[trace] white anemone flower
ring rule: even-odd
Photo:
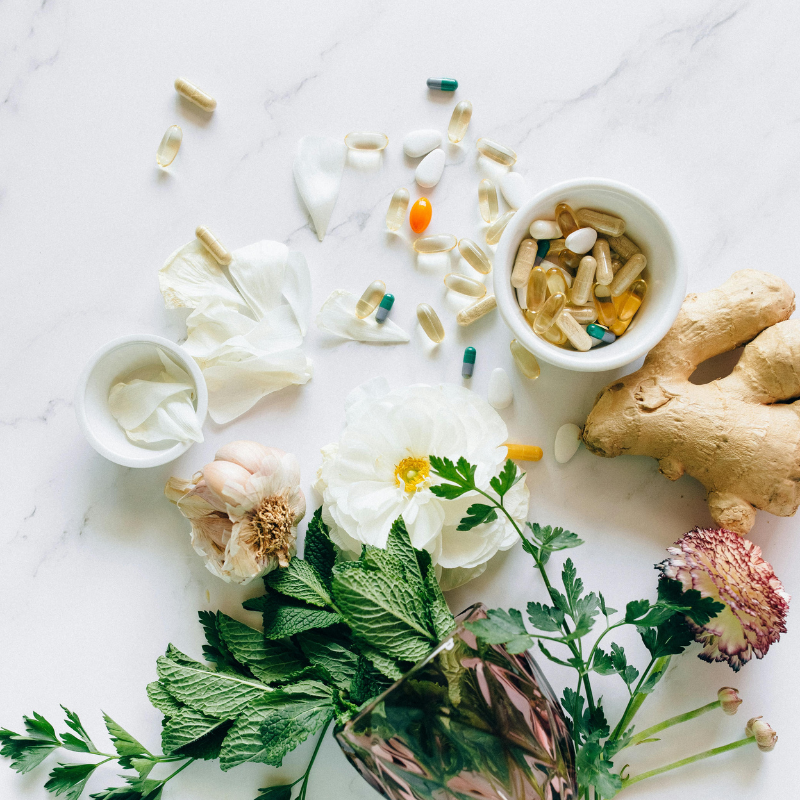
[[[393,521],[402,516],[414,547],[429,551],[443,589],[451,589],[481,574],[496,552],[512,548],[519,536],[505,515],[467,531],[456,530],[470,505],[482,499],[474,491],[452,501],[437,498],[429,488],[440,481],[431,471],[429,456],[434,455],[457,461],[462,456],[477,467],[475,485],[490,492],[489,480],[500,472],[506,460],[507,427],[489,403],[465,388],[447,384],[439,386],[416,385],[391,391],[383,378],[371,381],[351,393],[346,404],[346,427],[338,442],[323,449],[323,460],[315,487],[323,498],[323,518],[331,527],[331,538],[340,548],[357,556],[363,544],[384,548]],[[524,480],[517,483],[505,496],[505,506],[518,525],[522,526],[528,514],[529,492]]]

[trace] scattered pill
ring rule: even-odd
[[[578,351],[587,351],[591,349],[592,343],[591,338],[573,316],[564,309],[556,319],[556,323],[566,336],[571,345]]]
[[[546,274],[541,268],[537,267],[532,269],[528,280],[526,292],[526,308],[531,311],[538,312],[544,304],[547,298],[547,293],[548,287]]]
[[[515,288],[520,288],[527,285],[530,274],[536,258],[537,248],[537,242],[532,239],[525,239],[521,243],[517,252],[511,276],[511,285]]]
[[[490,377],[488,385],[487,398],[490,405],[498,410],[506,408],[512,404],[514,398],[513,393],[513,389],[509,377],[503,368],[499,367],[493,370]]]
[[[461,370],[462,377],[467,378],[472,377],[474,370],[476,355],[476,349],[470,346],[465,349],[462,364],[462,372]]]
[[[514,211],[508,211],[496,220],[487,228],[485,237],[487,244],[492,245],[496,244],[500,239],[504,230],[516,212]]]
[[[447,252],[457,247],[458,241],[454,235],[446,234],[438,234],[419,238],[414,241],[413,247],[416,252],[423,254],[427,254]]]
[[[609,245],[607,241],[603,239],[598,239],[595,243],[592,249],[592,254],[597,262],[595,278],[597,282],[602,285],[610,285],[613,279],[613,273],[612,262]]]
[[[533,462],[541,460],[543,453],[542,449],[536,446],[506,443],[507,453],[507,458],[516,461],[528,461]]]
[[[530,234],[533,238],[538,240],[547,239],[557,239],[562,236],[560,228],[555,220],[550,220],[538,219],[531,223],[529,230]]]
[[[433,308],[428,303],[422,303],[417,306],[417,318],[423,330],[426,334],[434,343],[441,343],[445,337],[445,332],[439,317]]]
[[[558,346],[564,345],[567,341],[566,334],[556,325],[551,325],[541,336],[547,341]]]
[[[569,305],[565,307],[565,311],[571,314],[576,321],[581,324],[584,325],[595,322],[599,316],[596,308],[593,304],[591,305]]]
[[[531,380],[536,380],[540,375],[540,367],[536,357],[515,339],[510,342],[510,349],[515,362],[521,373],[527,378]]]
[[[586,331],[588,335],[605,343],[612,343],[617,339],[616,335],[602,326],[592,323],[587,326]]]
[[[484,284],[474,279],[459,273],[448,273],[444,278],[445,286],[450,290],[460,294],[476,298],[482,298],[486,293],[486,288]]]
[[[427,78],[427,88],[450,92],[455,91],[458,87],[458,81],[450,78]]]
[[[500,189],[504,198],[510,207],[515,210],[519,208],[526,202],[530,195],[530,192],[524,178],[520,173],[514,172],[508,172],[500,178]]]
[[[535,319],[533,328],[535,333],[541,335],[549,329],[563,310],[566,304],[566,296],[562,293],[557,293],[549,297],[541,309],[537,314]]]
[[[403,150],[406,155],[413,158],[421,157],[441,146],[442,140],[442,135],[439,130],[431,129],[424,129],[411,132],[406,135],[403,141]]]
[[[381,300],[376,313],[376,322],[382,324],[386,319],[394,303],[395,297],[391,294],[385,294]]]
[[[597,231],[612,236],[620,236],[624,233],[625,227],[625,223],[624,219],[590,209],[583,208],[577,210],[576,215],[578,221],[580,225],[593,228]]]
[[[448,127],[448,138],[453,143],[457,143],[461,142],[465,135],[469,125],[472,113],[472,105],[470,101],[461,101],[454,108]]]
[[[467,326],[495,309],[497,304],[495,295],[491,294],[486,296],[474,304],[460,311],[457,315],[456,319],[458,324],[462,326]]]
[[[180,148],[182,141],[182,129],[177,125],[172,125],[166,131],[161,141],[157,151],[157,163],[159,167],[164,168],[168,167],[174,160]]]
[[[554,239],[550,239],[549,255],[553,255],[557,256],[559,253],[565,249],[565,238],[556,238]]]
[[[609,288],[612,296],[617,297],[623,294],[632,284],[643,270],[647,264],[646,257],[641,253],[635,253],[615,275]]]
[[[422,159],[415,171],[415,179],[418,184],[425,188],[430,188],[436,185],[441,178],[444,169],[446,157],[443,149],[435,149]]]
[[[625,320],[616,319],[610,326],[610,330],[618,337],[625,333],[632,320],[633,319]]]
[[[573,252],[566,248],[563,248],[558,254],[558,263],[565,269],[577,269],[580,262],[581,256],[578,254]]]
[[[196,237],[211,254],[220,265],[226,266],[230,264],[232,260],[232,255],[205,226],[199,226],[196,230]]]
[[[581,430],[579,426],[571,422],[560,427],[556,434],[554,446],[554,452],[555,458],[558,463],[566,463],[576,454],[581,442]]]
[[[587,253],[591,250],[597,239],[597,233],[593,228],[585,227],[572,232],[570,235],[565,238],[565,245],[568,250],[579,255],[583,255]]]
[[[502,165],[509,166],[513,165],[517,159],[517,154],[511,149],[491,140],[484,138],[479,138],[477,144],[477,150],[484,156]]]
[[[580,227],[574,212],[570,206],[563,202],[556,205],[555,212],[555,218],[561,232],[562,236],[567,237],[573,232],[579,229]]]
[[[560,293],[566,295],[568,287],[563,271],[556,267],[547,270],[546,276],[549,295],[553,295]]]
[[[212,112],[216,108],[217,102],[213,97],[199,89],[198,87],[183,78],[177,78],[174,83],[174,88],[181,96],[208,112]]]
[[[623,261],[627,261],[634,255],[640,252],[639,248],[630,238],[623,234],[617,237],[608,236],[609,246],[620,256]]]
[[[492,267],[490,259],[482,249],[470,239],[461,239],[458,244],[458,249],[460,254],[467,262],[471,266],[478,272],[482,274],[490,274]]]
[[[609,287],[603,286],[598,284],[594,288],[594,302],[598,312],[598,318],[599,322],[609,328],[617,319],[617,314]]]
[[[420,197],[412,206],[409,217],[410,227],[416,233],[423,233],[428,226],[432,217],[432,206],[430,200],[424,197]]]
[[[543,261],[548,254],[550,248],[550,244],[549,240],[545,240],[539,241],[537,245],[537,251],[536,256],[534,262],[534,266],[539,266]]]
[[[578,267],[571,291],[570,298],[572,303],[576,305],[584,305],[589,302],[592,287],[594,283],[597,262],[595,258],[591,256],[584,256],[581,260]]]
[[[401,227],[408,207],[410,196],[408,190],[404,188],[400,188],[393,193],[386,216],[386,225],[389,230],[396,231]]]
[[[625,294],[621,296],[623,301],[620,309],[618,315],[619,320],[624,322],[632,319],[639,309],[642,303],[647,290],[647,283],[642,279],[638,279],[633,283]]]
[[[380,280],[376,280],[370,284],[356,303],[355,314],[359,319],[363,319],[367,317],[373,312],[384,297],[386,287],[384,282]]]
[[[485,222],[490,223],[494,222],[498,218],[499,208],[498,197],[496,188],[493,182],[488,179],[484,179],[479,183],[478,192],[479,208],[481,215]]]
[[[344,139],[346,145],[349,149],[363,151],[381,151],[386,148],[389,142],[388,137],[384,134],[376,132],[351,132]]]

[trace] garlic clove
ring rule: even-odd
[[[230,505],[237,505],[241,502],[241,498],[245,491],[246,485],[252,474],[246,469],[236,463],[225,461],[215,461],[203,467],[203,476],[208,486],[217,496]]]
[[[239,440],[231,443],[219,449],[215,455],[215,461],[224,461],[231,462],[240,466],[252,474],[259,470],[265,458],[274,454],[283,455],[282,451],[275,450],[255,442],[244,440]]]

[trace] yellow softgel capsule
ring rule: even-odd
[[[504,230],[516,212],[514,211],[508,211],[492,223],[486,231],[486,240],[487,244],[492,245],[496,244],[500,239]]]
[[[551,343],[558,346],[564,345],[567,341],[566,335],[557,325],[553,324],[550,328],[541,335],[542,338]]]
[[[420,325],[425,333],[434,343],[441,343],[445,337],[445,332],[440,319],[434,309],[428,303],[422,303],[417,306],[417,318]]]
[[[555,267],[548,270],[546,274],[546,280],[549,294],[554,295],[560,293],[566,295],[568,287],[566,280],[561,270]]]
[[[570,313],[564,310],[558,316],[555,323],[563,332],[572,346],[577,350],[584,352],[590,350],[592,346],[592,339],[589,335]]]
[[[445,285],[448,289],[457,293],[476,298],[482,298],[486,293],[486,288],[484,284],[470,277],[457,273],[448,273],[444,278]]]
[[[507,458],[516,461],[539,461],[543,455],[542,449],[536,446],[512,444],[513,443],[505,443],[507,450]]]
[[[505,166],[511,166],[517,161],[517,154],[512,150],[503,145],[486,138],[480,138],[477,143],[477,148],[480,153],[487,158]]]
[[[159,167],[165,168],[173,162],[180,148],[182,141],[182,129],[177,125],[173,125],[168,128],[163,137],[157,151],[157,163]]]
[[[393,193],[386,216],[386,225],[389,230],[396,231],[402,226],[408,206],[410,198],[409,191],[405,188],[400,188]]]
[[[458,143],[462,141],[468,128],[472,114],[472,105],[470,101],[461,101],[454,108],[448,127],[448,138],[453,143]]]
[[[587,304],[591,295],[591,290],[595,280],[595,276],[597,265],[596,259],[592,256],[584,256],[580,261],[571,290],[570,299],[573,304],[581,306]]]
[[[485,252],[476,244],[472,240],[464,238],[460,240],[458,244],[458,249],[460,254],[468,264],[481,274],[490,274],[492,267],[491,262]]]
[[[597,282],[602,285],[608,285],[612,282],[614,273],[612,265],[612,259],[608,242],[603,239],[598,239],[595,243],[592,250],[592,254],[597,263],[595,278]]]
[[[414,241],[413,248],[416,252],[423,254],[429,254],[447,252],[457,247],[458,241],[454,235],[446,234],[439,234],[419,238]]]
[[[547,298],[548,283],[546,274],[539,266],[531,270],[526,291],[526,304],[529,311],[536,313],[542,308]]]
[[[515,362],[521,373],[527,378],[531,380],[536,380],[540,375],[540,366],[534,354],[529,351],[515,339],[510,342],[510,349]]]
[[[610,246],[620,257],[623,261],[627,261],[641,250],[630,238],[623,234],[617,237],[608,236],[608,241]]]
[[[478,319],[484,316],[496,308],[496,298],[494,294],[486,296],[474,304],[460,311],[457,315],[456,319],[458,324],[462,326],[470,325]]]
[[[535,333],[542,335],[554,324],[556,320],[563,310],[566,304],[566,298],[564,294],[559,292],[548,298],[541,310],[537,313],[533,328]]]
[[[577,209],[576,216],[579,223],[582,227],[590,227],[599,232],[605,234],[612,236],[620,236],[624,233],[626,224],[624,220],[606,213],[586,208]]]
[[[642,279],[638,279],[631,285],[629,289],[621,298],[623,302],[618,312],[618,319],[621,321],[628,321],[632,319],[639,309],[642,303],[647,290],[647,283]]]
[[[592,323],[596,321],[598,317],[598,313],[596,307],[593,305],[581,305],[577,306],[573,305],[568,305],[565,309],[565,311],[572,315],[577,322],[583,325]]]
[[[357,302],[355,311],[356,315],[359,319],[363,319],[369,316],[374,311],[385,295],[385,283],[380,280],[376,280],[369,285]]]
[[[536,256],[538,243],[533,239],[525,239],[520,244],[518,249],[511,276],[511,285],[515,288],[521,288],[527,284]]]
[[[199,226],[195,232],[197,238],[220,265],[225,266],[229,265],[232,260],[232,255],[205,226]]]
[[[621,295],[628,290],[628,289],[647,265],[646,257],[641,253],[635,253],[614,276],[613,280],[609,288],[612,296],[617,297]]]
[[[567,269],[575,270],[579,265],[581,257],[579,254],[574,253],[568,249],[566,247],[558,253],[558,263],[562,268]]]
[[[608,328],[618,337],[623,335],[633,319],[624,320],[616,319]]]
[[[388,137],[384,134],[376,132],[351,132],[344,139],[346,145],[349,149],[367,151],[380,151],[386,148],[389,142]]]
[[[483,179],[479,184],[478,193],[480,213],[485,222],[490,223],[494,222],[497,218],[499,211],[499,207],[497,190],[493,182],[488,179]]]
[[[555,209],[555,218],[558,225],[564,238],[580,228],[576,215],[572,208],[566,202],[558,203]]]
[[[594,302],[598,312],[598,320],[603,325],[610,328],[613,323],[617,321],[617,314],[609,287],[596,284],[593,291]]]
[[[175,90],[183,97],[207,112],[213,112],[217,105],[217,101],[211,96],[192,83],[183,78],[177,78],[174,83]]]

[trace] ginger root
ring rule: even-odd
[[[589,450],[607,458],[622,454],[647,455],[658,459],[660,471],[674,481],[686,472],[706,486],[711,515],[718,525],[744,535],[754,525],[756,508],[780,516],[793,516],[800,504],[800,387],[800,320],[788,320],[794,310],[794,292],[783,280],[767,273],[742,269],[715,291],[688,295],[671,330],[648,355],[641,369],[611,384],[599,394],[585,425],[583,440]],[[697,365],[709,358],[748,343],[731,375],[702,386],[688,382]]]

